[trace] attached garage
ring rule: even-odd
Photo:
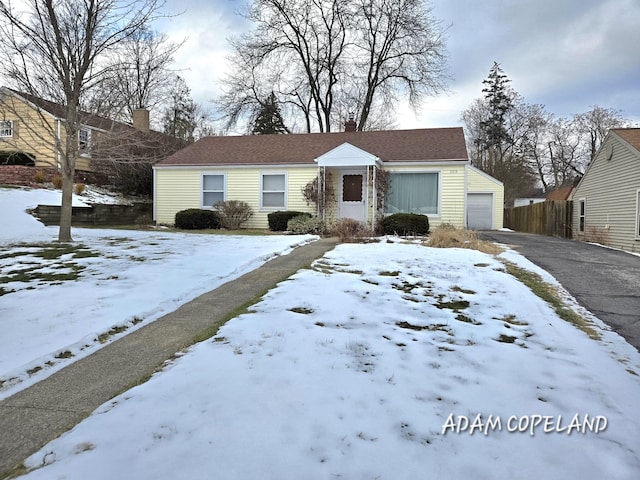
[[[466,175],[466,191],[465,222],[466,228],[474,230],[483,230],[500,229],[503,225],[503,219],[504,189],[502,183],[484,172],[472,166],[467,166]]]
[[[493,228],[493,203],[494,201],[492,193],[467,193],[467,228],[473,230],[489,230]]]

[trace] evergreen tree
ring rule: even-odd
[[[486,148],[496,148],[500,150],[501,145],[510,142],[510,136],[506,126],[506,115],[514,106],[514,93],[508,85],[511,80],[505,75],[497,62],[494,62],[487,79],[482,82],[485,86],[482,90],[488,107],[488,118],[481,122],[482,140]]]
[[[265,100],[257,114],[253,122],[252,134],[279,134],[290,133],[289,129],[284,124],[275,94],[272,92]]]
[[[163,117],[163,130],[165,134],[190,142],[194,141],[194,131],[197,126],[197,121],[196,117],[198,108],[196,104],[192,99],[190,95],[190,91],[185,82],[181,77],[177,76],[176,81],[171,93],[171,103],[167,108]]]

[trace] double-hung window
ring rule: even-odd
[[[0,122],[0,138],[9,138],[13,136],[13,122],[9,120],[3,120],[1,121]]]
[[[260,204],[261,208],[270,209],[275,209],[286,208],[286,194],[287,178],[285,173],[262,173],[261,178],[261,183]]]
[[[78,146],[81,153],[87,153],[90,147],[91,133],[88,128],[80,128],[78,131]]]
[[[202,208],[208,208],[213,207],[217,202],[225,200],[225,174],[221,173],[214,174],[203,174],[202,179]]]
[[[586,208],[586,199],[580,199],[579,202],[579,232],[585,233]]]
[[[391,214],[396,213],[411,213],[431,215],[439,215],[439,172],[390,172],[390,187],[385,199],[385,213]]]

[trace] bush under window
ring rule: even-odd
[[[381,224],[383,233],[389,235],[398,235],[402,236],[415,235],[425,235],[429,233],[429,221],[427,216],[418,214],[408,213],[396,213],[383,218]]]
[[[176,213],[175,218],[175,227],[181,229],[189,229],[193,230],[206,229],[219,229],[221,225],[219,213],[211,210],[197,209],[194,208],[181,211]]]
[[[311,214],[303,212],[295,211],[278,211],[267,214],[268,222],[270,231],[283,231],[287,230],[289,220],[299,216],[305,216],[309,218],[311,217]]]

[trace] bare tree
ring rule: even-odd
[[[90,97],[85,100],[85,110],[109,118],[125,122],[130,121],[134,110],[144,108],[152,111],[161,110],[171,97],[171,89],[177,75],[170,68],[173,61],[173,56],[183,44],[170,41],[167,36],[145,27],[116,46],[103,61],[106,73],[99,87],[92,90]]]
[[[38,97],[56,101],[64,107],[64,138],[59,138],[56,131],[50,132],[59,157],[63,183],[59,241],[71,241],[71,211],[75,164],[79,149],[78,135],[82,122],[80,107],[83,96],[104,77],[105,71],[101,68],[99,59],[118,45],[143,29],[157,14],[160,6],[157,0],[132,1],[102,0],[26,0],[26,10],[22,11],[4,1],[0,1],[0,63],[5,77],[18,89]]]
[[[357,129],[364,130],[376,123],[388,123],[387,119],[380,120],[372,117],[379,112],[392,111],[401,93],[406,93],[411,105],[417,108],[425,95],[444,89],[444,41],[439,24],[433,19],[431,11],[422,0],[359,0],[351,2],[336,0],[254,0],[244,15],[255,24],[255,30],[232,41],[233,52],[230,58],[232,70],[225,80],[226,90],[217,100],[231,127],[256,110],[256,105],[273,91],[281,105],[287,124],[295,126],[301,118],[306,131],[330,132],[350,114],[357,116]]]
[[[592,161],[609,130],[613,128],[629,126],[630,122],[622,116],[622,112],[618,110],[596,106],[592,106],[590,111],[575,116],[574,118],[578,135],[583,136],[588,153],[588,162]]]

